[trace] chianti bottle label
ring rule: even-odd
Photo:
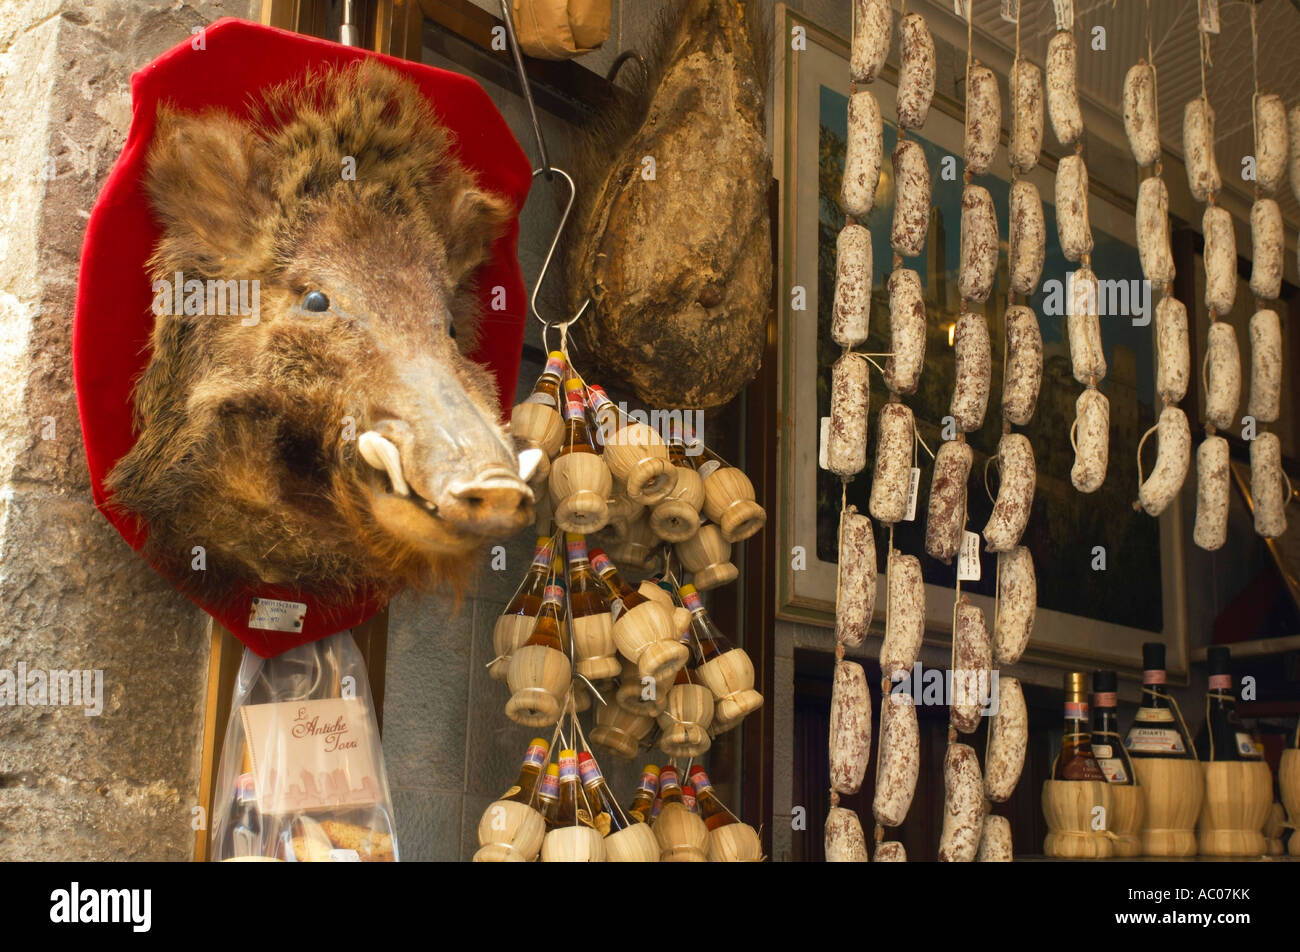
[[[1129,751],[1137,753],[1173,754],[1183,754],[1187,752],[1179,731],[1171,728],[1141,727],[1135,725],[1129,732],[1125,741],[1125,746]]]

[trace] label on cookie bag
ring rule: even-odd
[[[334,848],[329,851],[329,858],[331,862],[361,862],[358,851],[351,849]]]
[[[302,632],[307,604],[290,601],[255,597],[251,601],[248,627],[257,629],[286,632]]]
[[[382,794],[383,769],[378,757],[380,746],[374,715],[367,702],[354,698],[328,698],[260,704],[243,704],[239,709],[260,813],[268,815],[335,810],[370,806],[378,802]]]

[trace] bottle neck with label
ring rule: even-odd
[[[622,578],[617,569],[602,549],[593,548],[590,554],[593,569],[609,590],[611,597],[611,609],[616,616],[648,600]]]
[[[565,455],[571,453],[596,453],[587,421],[583,385],[576,379],[571,379],[565,382],[565,399],[563,415],[565,424],[565,436],[558,455]]]
[[[516,781],[499,799],[524,803],[530,802],[542,776],[549,752],[549,744],[544,738],[534,738],[528,747]]]
[[[1092,751],[1108,782],[1131,785],[1135,784],[1135,774],[1129,761],[1118,726],[1117,703],[1117,673],[1112,670],[1101,670],[1093,672],[1092,717],[1092,730],[1091,735]]]
[[[618,409],[599,385],[592,384],[587,387],[588,398],[594,421],[597,439],[602,447],[606,445],[612,441],[620,428],[621,424]]]
[[[683,805],[683,793],[677,768],[670,765],[662,767],[660,775],[659,798],[664,806],[674,803]]]
[[[696,764],[690,771],[691,782],[694,787],[699,812],[709,830],[739,822],[727,809],[716,795],[713,785],[703,767]]]
[[[557,578],[552,584],[547,585],[544,591],[542,608],[539,612],[531,634],[524,645],[542,645],[567,653],[566,634],[563,622],[565,617],[564,598],[564,587]]]
[[[632,802],[626,812],[634,822],[649,822],[651,811],[658,796],[660,772],[658,765],[649,764],[644,767],[638,786]]]
[[[522,584],[502,614],[507,615],[519,615],[534,618],[540,610],[545,589],[550,573],[552,557],[551,539],[544,537],[538,537],[536,545],[533,560]]]
[[[1255,737],[1240,721],[1236,712],[1236,699],[1231,672],[1230,650],[1223,646],[1211,646],[1207,649],[1208,679],[1206,703],[1206,718],[1196,741],[1196,749],[1203,760],[1222,761],[1261,760],[1263,755]]]
[[[567,367],[564,354],[558,351],[553,351],[548,354],[547,362],[530,395],[524,402],[542,404],[560,410],[562,389]]]
[[[1105,776],[1092,751],[1088,708],[1082,672],[1069,672],[1065,678],[1064,729],[1062,743],[1052,776],[1053,780],[1080,781],[1106,781]]]
[[[550,763],[542,775],[539,782],[536,808],[544,817],[548,828],[554,825],[559,794],[559,766],[555,763]]]
[[[562,750],[559,756],[559,797],[556,812],[555,826],[560,827],[580,825],[595,827],[582,790],[576,752],[572,750]]]
[[[609,612],[610,608],[606,587],[596,575],[589,560],[585,536],[577,533],[566,533],[566,548],[569,566],[569,599],[575,619]]]
[[[709,618],[704,608],[699,594],[693,585],[682,585],[679,592],[684,605],[691,614],[691,630],[696,640],[699,663],[704,663],[723,653],[734,650],[734,646]]]
[[[1137,759],[1150,757],[1161,758],[1194,759],[1191,742],[1176,714],[1166,686],[1165,653],[1164,644],[1146,642],[1143,646],[1143,683],[1142,698],[1134,722],[1125,738],[1125,746],[1131,758]]]
[[[597,763],[590,753],[584,751],[579,756],[579,769],[582,783],[587,793],[594,814],[594,822],[597,829],[604,835],[620,831],[630,826],[633,822],[618,804],[609,788]]]

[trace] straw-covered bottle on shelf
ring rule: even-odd
[[[584,533],[595,532],[604,527],[608,518],[608,501],[612,488],[612,474],[603,456],[596,450],[587,419],[583,384],[578,380],[570,377],[565,383],[564,422],[565,435],[557,456],[552,464],[549,479],[550,496],[554,506],[554,520],[565,531]]]
[[[691,627],[699,652],[698,679],[710,689],[717,700],[717,715],[729,722],[739,720],[760,707],[763,702],[763,696],[753,689],[754,673],[752,662],[744,649],[734,646],[710,619],[694,586],[689,584],[681,586],[680,593],[684,605],[691,614]]]
[[[595,826],[605,836],[606,860],[613,862],[657,862],[659,858],[658,844],[653,832],[644,824],[635,822],[619,805],[603,776],[598,764],[590,753],[584,751],[579,756],[579,768],[583,785],[592,808]]]
[[[620,653],[637,664],[641,676],[661,680],[671,677],[686,662],[690,652],[677,642],[678,632],[671,609],[667,607],[651,592],[633,588],[622,578],[617,569],[601,549],[593,549],[591,553],[592,567],[610,590],[614,641]],[[642,587],[653,588],[647,582]]]
[[[479,849],[473,858],[475,862],[530,862],[538,855],[546,830],[546,820],[542,811],[546,805],[538,795],[550,746],[543,738],[534,738],[528,748],[515,783],[485,810],[478,826]]]
[[[753,827],[741,821],[722,803],[713,784],[703,766],[696,764],[688,771],[695,791],[698,811],[709,832],[708,859],[713,862],[760,862],[763,857],[760,837]]]
[[[487,671],[494,680],[506,681],[512,653],[516,648],[521,647],[531,634],[542,605],[545,589],[551,576],[553,551],[550,537],[539,537],[536,542],[533,560],[521,584],[494,625],[493,642],[495,657]]]
[[[516,722],[528,726],[549,726],[560,717],[562,700],[570,688],[572,673],[564,627],[565,614],[563,581],[557,577],[544,590],[543,603],[529,638],[512,655],[507,680],[512,695],[506,706],[506,715]]]

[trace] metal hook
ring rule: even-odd
[[[508,0],[500,0],[500,7],[520,83],[521,89],[527,105],[540,156],[541,171],[545,173],[548,180],[552,179],[552,171],[545,142],[534,103],[508,5]]]
[[[559,328],[562,334],[574,323],[582,317],[591,302],[590,297],[586,298],[576,313],[566,321],[550,321],[541,315],[537,307],[537,298],[570,215],[576,198],[576,186],[570,175],[560,168],[554,168],[550,171],[564,179],[570,190],[570,194],[537,278],[530,300],[531,313],[544,327],[543,335],[549,328]],[[538,169],[533,172],[534,179],[537,175],[545,173],[545,169]]]

